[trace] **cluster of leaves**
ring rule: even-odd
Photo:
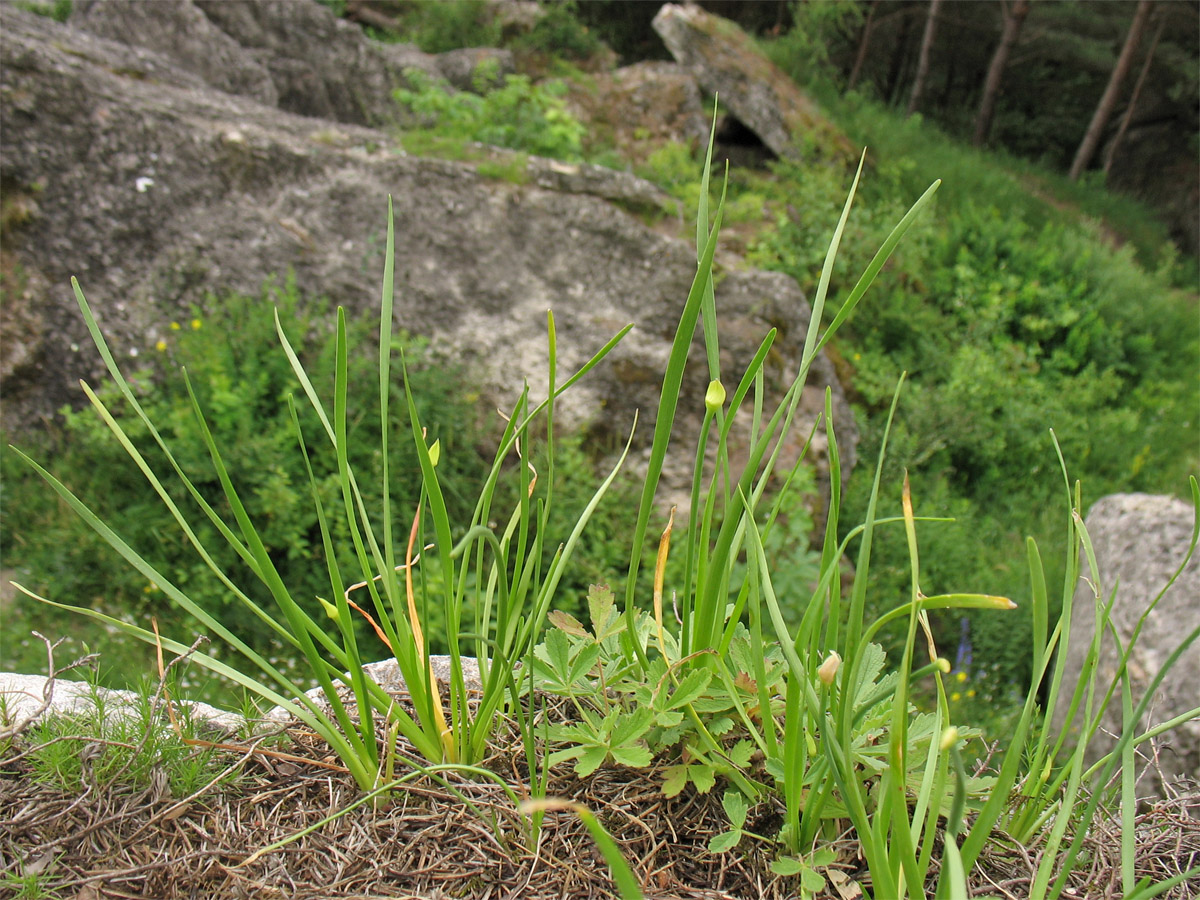
[[[983,171],[975,181],[1008,183],[1007,189],[951,192],[941,199],[937,215],[916,226],[893,257],[891,276],[879,283],[871,315],[855,318],[831,349],[866,416],[859,453],[867,459],[878,453],[890,394],[901,371],[910,373],[900,416],[893,427],[884,483],[897,483],[903,470],[910,471],[921,513],[956,516],[957,522],[927,530],[924,543],[926,570],[944,584],[971,584],[1019,598],[1027,589],[1023,573],[1009,564],[1026,534],[1043,541],[1057,533],[1058,523],[1045,514],[1056,482],[1054,456],[1045,428],[1053,427],[1073,471],[1094,491],[1177,491],[1197,462],[1200,428],[1194,402],[1200,347],[1196,341],[1194,301],[1173,286],[1181,274],[1169,252],[1155,270],[1142,267],[1130,245],[1114,251],[1094,225],[1070,221],[1012,186],[1012,178],[964,150]],[[814,287],[824,249],[817,239],[837,217],[842,177],[836,170],[778,164],[776,227],[762,235],[752,256],[757,263],[792,273],[808,291]],[[900,206],[897,198],[929,172],[920,155],[894,163],[885,145],[878,175],[867,188],[844,248],[850,272],[865,262],[865,248],[876,245]],[[1000,683],[1022,682],[1028,673],[1028,622],[1022,612],[1016,624],[972,615],[976,656],[1000,665]],[[896,596],[907,580],[908,564],[903,539],[882,537],[871,569],[882,596]],[[846,503],[852,520],[864,511],[869,485],[858,478],[850,483]],[[835,315],[849,286],[835,270],[827,315]],[[959,620],[946,616],[940,633],[956,640]],[[945,157],[947,142],[925,137]]]
[[[550,54],[559,59],[582,61],[589,59],[601,49],[602,43],[595,33],[579,20],[577,0],[562,0],[542,7],[540,16],[529,31],[520,35],[510,42],[510,48],[519,53]]]
[[[49,18],[60,23],[66,22],[71,14],[73,7],[73,0],[16,0],[14,6],[32,13]]]
[[[223,764],[215,749],[195,740],[197,729],[187,704],[174,705],[175,729],[162,726],[145,687],[134,695],[133,706],[117,709],[101,690],[95,690],[81,713],[46,716],[33,725],[25,739],[36,750],[29,755],[32,780],[74,791],[101,788],[143,789],[153,787],[157,777],[162,779],[161,788],[167,797],[184,798],[222,775]],[[90,742],[81,748],[78,736],[88,735]]]
[[[328,370],[334,350],[322,303],[303,300],[290,279],[280,287],[268,284],[260,297],[209,298],[208,312],[165,328],[165,338],[138,356],[148,362],[132,380],[143,404],[206,499],[218,510],[225,506],[177,366],[182,365],[205,412],[207,424],[235,467],[248,511],[257,523],[274,562],[298,597],[328,597],[329,585],[320,565],[321,544],[315,509],[283,397],[299,388],[272,327],[271,306],[305,344],[300,357],[317,371]],[[192,632],[198,625],[113,552],[106,542],[51,494],[39,477],[4,444],[0,456],[5,501],[0,506],[0,555],[22,582],[49,598],[72,599],[138,622],[156,618],[164,635]],[[275,635],[235,600],[193,551],[94,410],[64,408],[61,420],[21,440],[158,568],[260,648],[271,652]],[[401,340],[420,412],[441,448],[440,472],[449,509],[465,520],[473,489],[486,477],[487,463],[478,451],[488,431],[468,380],[418,339]],[[139,645],[109,639],[74,615],[20,601],[5,612],[6,634],[0,645],[0,668],[34,672],[45,663],[41,644],[28,638],[31,629],[86,636],[91,650],[102,650],[103,684],[126,688],[130,674],[145,671],[151,659]],[[623,564],[636,501],[633,485],[618,484],[611,499],[599,507],[576,552],[576,563],[561,581],[563,597],[583,597],[589,584]],[[545,527],[552,534],[568,531],[590,499],[597,471],[575,435],[556,441],[554,473],[557,502]],[[378,451],[379,408],[366,402],[355,410],[350,432],[350,461],[361,474],[366,498],[376,501],[382,462]],[[392,503],[407,517],[420,491],[412,442],[398,439],[389,443]],[[115,384],[98,389],[139,451],[148,452],[153,442],[143,423],[121,403]],[[337,501],[336,460],[327,446],[314,441],[312,462],[326,506]],[[361,354],[348,359],[350,390],[366,395],[378,377],[371,359]],[[220,544],[210,522],[195,525],[221,564],[236,571],[239,564]],[[210,699],[229,700],[222,685],[194,683],[202,674],[192,670],[183,685]],[[431,653],[447,652],[437,606],[428,610]],[[372,328],[365,318],[347,322],[352,339],[364,343]],[[300,663],[291,654],[271,655],[285,670]],[[499,502],[515,504],[517,487],[505,485]],[[311,409],[299,410],[302,429],[316,426]],[[401,437],[409,423],[401,414],[393,425]],[[364,620],[359,629],[368,647],[374,639]],[[353,542],[341,533],[338,544],[349,553]],[[539,458],[535,468],[546,473],[552,468]],[[435,581],[437,572],[431,568],[420,577]]]
[[[495,14],[494,6],[484,0],[451,0],[447,2],[425,2],[419,1],[404,3],[397,21],[399,30],[395,33],[372,27],[366,29],[371,36],[384,41],[399,40],[415,44],[426,53],[441,53],[460,48],[488,46],[499,46],[502,36],[502,24]],[[344,11],[334,7],[334,12],[340,16]]]
[[[607,585],[592,585],[587,598],[591,630],[570,614],[557,609],[549,614],[552,625],[544,641],[535,648],[533,665],[537,688],[571,698],[579,719],[551,729],[550,740],[570,745],[550,755],[550,765],[575,759],[575,771],[583,778],[608,762],[642,769],[667,750],[673,751],[677,761],[666,768],[661,790],[667,797],[678,795],[689,782],[702,792],[712,789],[718,777],[749,767],[755,747],[743,730],[738,736],[734,726],[737,715],[761,716],[759,687],[747,673],[754,671],[749,636],[743,632],[730,644],[730,665],[740,674],[727,685],[714,681],[713,671],[680,667],[678,641],[643,612],[635,616],[635,639],[644,649],[661,637],[664,655],[655,659],[643,674],[620,645],[629,624],[616,607],[613,592]],[[763,658],[773,694],[783,676],[777,648]],[[715,753],[712,738],[721,738]]]
[[[560,609],[549,613],[551,628],[534,652],[533,666],[536,688],[571,699],[577,718],[550,728],[549,740],[568,745],[549,755],[550,766],[574,759],[575,773],[584,778],[608,763],[643,769],[656,760],[668,759],[659,789],[669,798],[679,794],[689,785],[704,794],[736,772],[753,779],[769,777],[781,786],[788,778],[782,758],[762,755],[756,735],[782,715],[786,664],[778,643],[762,644],[740,625],[735,628],[726,652],[711,668],[686,666],[673,633],[642,611],[635,616],[635,642],[654,658],[643,674],[622,643],[629,622],[616,608],[613,592],[607,585],[592,585],[587,597],[590,628]],[[860,712],[853,745],[855,765],[877,775],[887,767],[885,734],[891,720],[897,673],[883,674],[887,656],[878,644],[868,645],[853,689]],[[907,756],[917,777],[930,741],[940,737],[937,715],[913,711]],[[990,782],[985,778],[971,780],[971,795],[981,794]],[[826,809],[829,818],[845,816],[845,806],[835,802]],[[959,735],[966,740],[980,736],[977,729],[963,728]]]
[[[319,562],[321,543],[312,496],[283,397],[299,389],[286,357],[278,350],[270,313],[273,304],[304,346],[302,358],[328,370],[334,349],[319,303],[305,303],[290,280],[280,288],[267,285],[261,297],[209,298],[209,311],[166,331],[164,339],[138,356],[148,363],[132,381],[141,401],[207,501],[220,510],[225,504],[177,365],[184,366],[212,433],[222,441],[251,515],[259,524],[271,557],[295,593],[315,604],[330,591]],[[52,467],[124,537],[208,609],[244,634],[256,646],[267,649],[274,634],[236,602],[189,545],[105,425],[91,409],[66,409],[59,424],[21,441]],[[179,633],[188,621],[157,589],[113,553],[104,540],[46,490],[40,478],[6,446],[0,454],[5,496],[0,518],[4,562],[44,596],[74,600],[142,621],[156,616],[165,632]],[[442,363],[435,372],[425,344],[411,339],[403,341],[412,379],[420,388],[418,407],[441,428],[430,437],[441,441],[448,505],[464,508],[471,485],[486,473],[486,465],[476,450],[482,430],[461,379]],[[367,495],[379,485],[378,406],[365,404],[354,410],[350,441],[352,462],[363,472]],[[396,440],[391,445],[392,501],[409,516],[421,489],[411,442]],[[20,603],[7,617],[3,667],[34,670],[44,662],[38,649],[14,639],[35,626]],[[140,419],[124,405],[113,385],[98,390],[136,447],[149,454],[154,443]],[[311,460],[326,504],[337,502],[336,461],[328,447],[316,446]],[[349,360],[349,379],[362,396],[378,377],[371,360],[361,355]],[[200,520],[195,529],[231,571],[242,565],[219,540],[212,523]],[[77,619],[45,607],[36,611],[36,624],[68,634]],[[347,326],[361,342],[371,332],[365,318]],[[301,412],[301,428],[318,427],[310,410]],[[121,656],[105,653],[105,665],[123,669]],[[405,417],[396,417],[397,434],[409,427]],[[349,536],[341,534],[338,544],[351,553]]]
[[[472,141],[558,159],[576,161],[582,158],[582,144],[585,128],[567,109],[562,99],[567,87],[558,81],[534,82],[526,75],[507,75],[499,87],[492,87],[494,70],[482,65],[475,76],[480,93],[450,91],[448,87],[415,70],[406,72],[411,87],[395,91],[395,99],[410,110],[426,132],[431,131],[444,138],[460,141]]]

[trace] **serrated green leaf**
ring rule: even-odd
[[[711,721],[708,725],[708,729],[711,734],[719,736],[725,734],[733,728],[733,720],[726,716],[721,716]]]
[[[639,745],[624,745],[611,747],[611,755],[617,763],[633,768],[644,768],[650,765],[653,760],[653,755],[647,747]]]
[[[570,665],[568,686],[573,686],[586,677],[595,665],[599,658],[601,648],[596,643],[589,643],[581,649]]]
[[[611,731],[611,741],[613,745],[621,745],[630,744],[642,738],[653,724],[653,710],[646,708],[641,708],[632,713],[621,714],[615,720],[615,725]]]
[[[819,873],[810,868],[805,868],[800,874],[802,887],[814,893],[821,890],[825,887],[825,878]]]
[[[711,680],[712,673],[706,670],[697,670],[690,673],[681,680],[678,686],[671,695],[667,705],[668,709],[675,709],[693,702],[704,692]]]
[[[683,719],[683,712],[670,710],[657,713],[654,719],[655,723],[664,728],[672,728],[680,724]]]
[[[637,705],[649,707],[653,705],[653,693],[649,685],[645,684],[638,684],[631,689],[624,686],[618,689],[632,696]]]
[[[881,645],[874,643],[868,643],[861,651],[854,688],[854,706],[864,701],[875,689],[875,683],[886,662],[886,655]]]
[[[690,723],[681,721],[678,725],[662,729],[658,735],[655,744],[664,747],[675,746],[689,730]]]
[[[741,831],[728,831],[715,835],[709,840],[708,847],[709,852],[715,854],[723,853],[731,849],[737,845],[742,836]]]
[[[608,753],[606,748],[593,746],[584,749],[577,759],[575,767],[576,774],[582,777],[591,776],[607,759]]]
[[[733,708],[733,702],[727,695],[723,696],[703,696],[694,701],[692,705],[696,712],[703,715],[709,715],[715,713],[724,712]]]
[[[704,794],[711,790],[715,786],[716,780],[715,772],[711,767],[701,764],[691,764],[688,768],[689,777],[699,793]]]
[[[722,796],[722,805],[734,828],[740,830],[744,825],[748,814],[749,804],[744,794],[735,790],[729,790]]]
[[[560,610],[554,610],[548,613],[547,617],[551,624],[569,635],[580,637],[589,637],[588,633],[584,626],[574,617],[568,613]]]
[[[546,633],[546,637],[543,643],[534,649],[535,658],[542,660],[549,668],[555,682],[565,685],[570,666],[570,643],[566,634],[558,630],[553,630]]]
[[[786,877],[795,875],[801,872],[804,868],[803,862],[793,857],[782,857],[773,861],[770,865],[770,869],[774,874]]]
[[[688,766],[681,764],[668,767],[666,771],[662,786],[662,792],[665,797],[672,798],[681,793],[688,780]]]
[[[749,765],[755,748],[753,743],[747,739],[741,739],[732,748],[727,751],[727,756],[732,763],[739,768],[745,768]]]
[[[624,623],[617,615],[615,608],[615,600],[613,592],[608,585],[593,585],[589,587],[588,598],[589,614],[596,640],[602,641],[611,636],[620,632],[624,627]]]

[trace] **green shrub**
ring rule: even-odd
[[[38,15],[49,18],[63,24],[69,18],[73,8],[73,0],[17,0],[13,5],[19,8]]]
[[[561,98],[567,88],[560,82],[554,81],[535,84],[525,75],[507,75],[504,84],[481,95],[467,92],[452,93],[443,85],[415,70],[409,70],[406,75],[414,88],[396,90],[395,98],[410,109],[424,129],[455,140],[472,141],[527,152],[535,155],[572,161],[581,160],[584,127],[567,109]]]
[[[139,398],[203,496],[218,510],[226,508],[186,392],[173,366],[184,365],[208,423],[239,475],[242,494],[276,565],[298,596],[328,596],[330,586],[319,558],[321,542],[303,458],[298,454],[284,397],[300,388],[273,331],[272,304],[303,359],[328,372],[333,355],[333,336],[327,329],[323,303],[303,305],[291,281],[279,289],[266,288],[261,297],[211,298],[208,312],[165,328],[166,337],[141,355],[151,359],[134,380]],[[19,443],[52,468],[121,535],[202,604],[261,648],[270,647],[272,634],[239,604],[194,552],[104,424],[91,408],[63,411],[62,420],[39,435],[23,436]],[[43,596],[80,601],[145,623],[154,615],[165,633],[192,626],[156,589],[114,554],[100,537],[44,487],[44,482],[5,446],[0,456],[5,491],[0,521],[3,560]],[[442,447],[442,473],[449,507],[462,512],[472,483],[487,471],[476,449],[481,432],[462,378],[442,362],[434,369],[424,343],[406,337],[403,342],[414,384],[420,385],[418,407]],[[2,668],[35,669],[45,663],[39,646],[21,645],[31,627],[62,634],[77,621],[46,606],[28,614],[23,599],[7,622]],[[379,408],[366,405],[354,411],[350,432],[353,464],[359,469],[368,501],[380,483],[378,440]],[[410,517],[420,490],[412,441],[398,439],[391,444],[392,500],[400,518]],[[299,415],[326,504],[340,503],[334,458],[327,441],[317,439],[319,425],[310,408]],[[152,438],[111,384],[98,390],[136,446],[148,459],[158,458]],[[349,361],[350,384],[364,392],[379,376],[372,360],[361,356]],[[222,546],[214,526],[197,511],[192,521],[198,536],[212,547]],[[131,674],[120,656],[103,658],[118,683]],[[371,324],[361,319],[348,327],[358,341],[371,334]],[[227,547],[217,562],[235,572],[242,565]],[[393,430],[404,436],[408,419],[397,415]],[[351,554],[349,536],[339,533],[339,545]],[[318,392],[329,396],[333,384],[316,384]],[[177,498],[184,510],[196,508],[183,496]]]
[[[404,9],[398,19],[400,29],[395,35],[372,29],[367,30],[375,37],[386,40],[401,40],[417,44],[426,53],[441,53],[460,48],[490,46],[499,46],[502,27],[491,4],[482,0],[439,0],[432,2],[419,1],[404,4]]]
[[[573,0],[561,0],[544,6],[541,14],[530,31],[513,40],[510,46],[513,50],[549,54],[556,57],[580,61],[588,59],[601,49],[603,42],[578,19],[578,4]]]
[[[954,515],[958,522],[927,527],[921,560],[941,584],[966,585],[1020,599],[1029,589],[1017,565],[1025,535],[1047,542],[1059,531],[1043,513],[1062,481],[1047,429],[1052,426],[1072,471],[1096,497],[1113,491],[1175,491],[1197,467],[1200,425],[1195,403],[1200,358],[1195,299],[1172,287],[1178,276],[1171,252],[1149,271],[1137,260],[1132,243],[1114,250],[1095,224],[1068,219],[1030,195],[1020,182],[973,150],[952,150],[911,122],[879,138],[908,148],[930,145],[978,190],[957,186],[939,197],[938,214],[913,228],[878,285],[872,312],[855,318],[834,348],[863,414],[860,458],[874,458],[897,376],[910,373],[892,435],[884,483],[897,484],[906,469],[925,514]],[[809,293],[814,290],[824,248],[818,238],[837,219],[843,175],[834,169],[777,164],[776,227],[759,237],[753,261],[791,273]],[[929,164],[919,156],[895,162],[886,156],[864,194],[842,248],[850,272],[865,263],[864,249],[879,244],[908,184],[918,183]],[[999,666],[995,678],[1006,684],[1027,676],[1027,614],[1021,610],[1003,621],[968,612],[976,654]],[[904,537],[884,534],[873,561],[874,580],[882,597],[902,595],[909,574]],[[850,521],[863,516],[871,485],[865,473],[851,480],[846,499]],[[835,269],[826,315],[835,315],[850,284]],[[961,620],[945,613],[937,631],[943,641],[957,642]]]

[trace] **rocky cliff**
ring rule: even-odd
[[[693,247],[649,229],[634,213],[662,195],[627,172],[533,160],[514,182],[485,177],[470,164],[407,156],[389,131],[362,124],[383,119],[389,92],[409,60],[432,72],[463,63],[375,45],[314,2],[215,3],[165,0],[158,3],[84,3],[65,26],[3,6],[0,155],[6,208],[4,269],[14,284],[4,301],[4,425],[18,428],[78,399],[77,379],[97,377],[99,366],[70,293],[69,276],[77,276],[117,352],[131,357],[151,349],[169,324],[227,291],[256,294],[267,276],[291,271],[303,292],[363,312],[378,302],[387,195],[394,199],[397,240],[397,326],[424,336],[476,369],[489,400],[504,404],[527,376],[535,386],[543,380],[546,309],[555,309],[563,373],[580,363],[627,321],[637,325],[620,350],[562,408],[567,421],[624,434],[638,408],[645,423],[656,405],[658,377],[695,268]],[[725,372],[740,372],[769,326],[781,329],[768,378],[777,390],[795,371],[810,309],[794,281],[780,274],[741,269],[733,260],[718,286]],[[812,377],[812,410],[827,382],[835,388],[845,464],[853,464],[853,423],[828,360],[819,359]],[[699,422],[707,376],[698,365],[684,388],[682,432]],[[187,41],[171,41],[172,28],[186,25]]]

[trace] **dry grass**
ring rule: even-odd
[[[270,756],[260,743],[220,752],[228,777],[187,797],[170,797],[158,779],[148,787],[94,786],[81,793],[34,782],[21,736],[0,753],[0,875],[45,870],[56,896],[76,900],[107,898],[350,900],[356,898],[531,900],[611,898],[617,895],[605,864],[582,825],[568,813],[549,813],[532,848],[528,828],[501,785],[449,775],[448,783],[482,812],[476,815],[448,788],[427,777],[409,782],[377,807],[365,803],[290,844],[242,866],[252,852],[291,835],[352,804],[361,794],[351,776],[329,767],[328,748],[300,729],[289,729],[278,748],[303,761]],[[705,849],[710,836],[727,828],[718,792],[662,797],[659,771],[606,768],[581,781],[564,765],[552,774],[548,794],[586,803],[616,839],[651,898],[690,900],[782,900],[800,897],[797,881],[773,876],[765,848],[745,838],[736,852],[713,857]],[[1138,818],[1138,875],[1161,879],[1200,863],[1200,792],[1157,802]],[[1119,897],[1119,820],[1101,816],[1070,879],[1075,897]],[[1026,897],[1041,851],[1039,846],[1017,847],[1000,838],[984,854],[972,883],[977,894],[1009,898]],[[529,782],[518,731],[511,726],[500,728],[487,765],[521,797]],[[870,882],[850,832],[835,843],[839,854],[827,898],[847,900]],[[752,812],[748,827],[765,834],[777,827],[780,810],[765,802]],[[1182,900],[1200,897],[1200,886],[1184,884],[1165,896]]]

